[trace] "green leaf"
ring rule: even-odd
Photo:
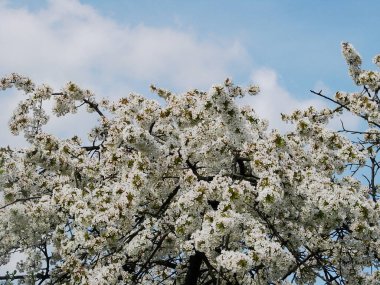
[[[269,194],[267,196],[266,194],[265,201],[266,202],[270,204],[272,204],[275,200],[273,195]]]
[[[286,144],[285,140],[279,135],[277,135],[274,141],[277,147],[284,147]]]

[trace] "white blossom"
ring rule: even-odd
[[[163,105],[134,93],[113,102],[106,99],[98,101],[93,93],[70,82],[56,93],[47,85],[35,86],[31,80],[14,73],[0,80],[0,89],[15,87],[25,92],[27,97],[18,105],[9,123],[12,133],[25,135],[30,144],[27,149],[0,148],[0,265],[6,264],[14,252],[25,253],[15,269],[20,282],[28,284],[196,284],[289,284],[292,280],[298,284],[313,284],[319,277],[329,284],[333,278],[339,284],[377,284],[380,234],[377,175],[380,117],[378,96],[379,84],[378,71],[361,71],[361,59],[351,44],[343,43],[342,49],[355,84],[363,86],[363,91],[351,93],[339,91],[333,100],[338,108],[318,110],[312,107],[282,115],[283,119],[293,125],[293,130],[283,134],[276,130],[267,130],[267,122],[259,118],[251,107],[239,107],[234,100],[246,94],[257,95],[259,86],[239,87],[229,79],[206,92],[195,89],[183,94],[177,94],[152,86],[152,90],[166,101]],[[53,113],[59,117],[76,112],[82,105],[99,116],[99,121],[88,134],[89,141],[84,143],[76,136],[70,139],[61,139],[43,131],[48,118],[42,103],[46,100],[54,100]],[[332,131],[327,126],[331,119],[341,114],[342,108],[359,117],[367,124],[365,131]],[[346,133],[362,136],[357,142]],[[365,182],[356,178],[362,175],[366,177]],[[378,65],[378,55],[373,61]],[[2,279],[13,279],[11,275]]]

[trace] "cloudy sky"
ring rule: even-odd
[[[39,84],[46,82],[58,90],[69,80],[94,91],[100,97],[118,98],[132,92],[137,92],[153,98],[149,90],[150,83],[180,93],[192,88],[208,90],[212,84],[222,82],[227,76],[243,86],[253,82],[261,86],[263,92],[259,97],[245,99],[244,103],[251,104],[260,115],[270,120],[271,127],[284,128],[278,114],[311,105],[321,107],[327,104],[309,93],[310,89],[323,90],[327,95],[339,90],[355,91],[347,73],[345,63],[340,53],[340,42],[349,40],[362,54],[366,67],[371,68],[371,58],[380,51],[379,17],[380,1],[324,1],[282,0],[274,1],[252,0],[231,1],[223,0],[192,1],[156,0],[123,1],[111,0],[0,0],[0,76],[15,72],[29,76]],[[22,139],[12,137],[7,129],[8,118],[23,95],[14,91],[0,93],[0,145],[23,145]],[[68,136],[88,130],[94,118],[81,112],[77,117],[72,116],[62,120],[53,120],[47,128],[60,136]],[[356,120],[348,119],[353,126]]]

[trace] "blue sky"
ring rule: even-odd
[[[118,22],[129,25],[145,24],[150,26],[163,27],[169,27],[195,33],[200,39],[229,40],[238,40],[247,49],[249,56],[249,66],[245,66],[240,70],[231,70],[242,81],[246,81],[248,68],[266,66],[273,68],[280,74],[283,83],[294,96],[301,96],[314,85],[316,79],[320,79],[330,86],[334,85],[338,88],[350,82],[346,75],[345,65],[340,55],[340,42],[345,41],[350,41],[359,49],[363,55],[370,55],[380,51],[376,43],[380,42],[380,34],[377,29],[379,24],[378,12],[380,8],[380,1],[318,1],[290,0],[266,1],[172,1],[168,0],[160,1],[114,1],[81,1],[99,8],[103,15],[115,18]]]
[[[340,53],[340,43],[345,40],[353,43],[363,57],[365,67],[372,68],[371,58],[380,51],[380,33],[378,32],[380,1],[312,1],[290,0],[266,1],[262,0],[240,1],[212,0],[206,1],[142,0],[136,1],[98,0],[0,0],[0,75],[16,72],[29,76],[39,83],[50,83],[56,90],[70,80],[95,91],[100,97],[118,98],[134,91],[150,97],[149,88],[150,83],[182,93],[190,88],[208,89],[212,84],[220,82],[229,75],[237,84],[259,83],[264,91],[255,99],[247,98],[244,102],[253,106],[259,114],[270,120],[272,127],[283,127],[279,121],[279,113],[312,105],[323,107],[327,103],[312,96],[307,90],[319,89],[330,95],[338,90],[356,90],[347,74],[346,65]],[[0,97],[0,103],[6,110],[0,116],[0,138],[2,145],[15,142],[5,129],[7,119],[22,96],[6,94]],[[74,117],[61,121],[53,120],[50,129],[64,136],[79,132],[93,122],[83,114],[79,114],[80,124]]]

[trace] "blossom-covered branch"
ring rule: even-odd
[[[258,117],[252,108],[239,106],[235,100],[239,97],[259,94],[259,86],[239,87],[229,79],[207,91],[192,90],[180,95],[152,86],[152,90],[165,100],[165,105],[133,93],[116,101],[96,100],[93,93],[70,82],[57,93],[46,85],[36,87],[32,80],[14,73],[0,80],[0,89],[15,87],[25,92],[27,98],[19,104],[10,121],[10,129],[15,134],[23,133],[30,144],[26,149],[0,148],[0,265],[6,265],[14,252],[25,254],[18,262],[14,273],[2,276],[0,280],[17,280],[26,284],[225,284],[310,284],[321,280],[328,284],[375,284],[379,278],[380,234],[378,194],[380,104],[377,96],[380,86],[378,72],[362,71],[360,57],[350,44],[344,43],[343,50],[354,83],[364,88],[358,93],[337,92],[335,98],[329,98],[321,92],[313,93],[335,103],[336,108],[317,110],[313,107],[282,115],[283,119],[293,124],[293,129],[285,133],[267,129],[268,123]],[[88,133],[88,142],[82,142],[77,136],[64,140],[46,132],[44,126],[48,120],[43,101],[54,100],[52,114],[59,117],[75,112],[82,105],[98,115],[98,124]],[[338,115],[344,110],[357,115],[368,124],[369,130],[342,131],[329,130],[326,126],[333,117]],[[363,136],[356,141],[345,136],[348,132]],[[354,177],[366,176],[364,183]],[[379,66],[378,55],[373,61]]]

